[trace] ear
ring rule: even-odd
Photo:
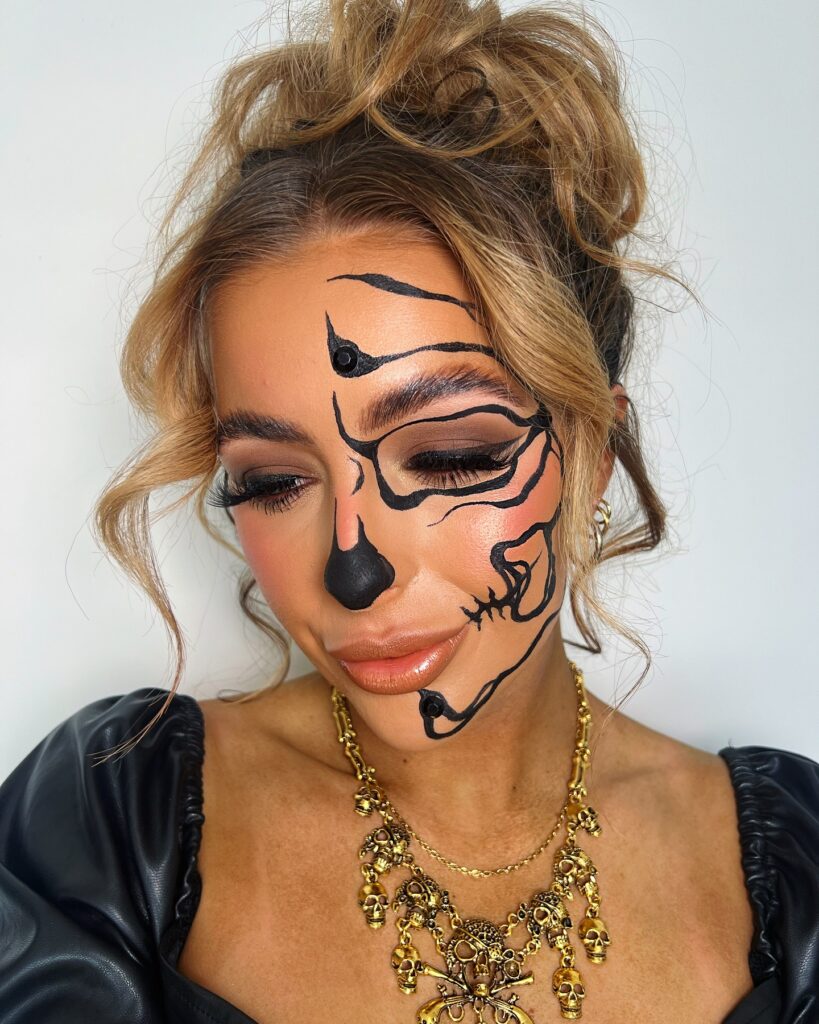
[[[597,471],[595,505],[604,494],[608,486],[613,470],[615,456],[610,446],[607,445],[601,456]],[[617,423],[622,423],[627,413],[629,399],[622,385],[616,382],[611,388],[615,403],[615,416]]]

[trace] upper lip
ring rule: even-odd
[[[394,633],[378,637],[364,637],[334,649],[328,649],[330,654],[342,661],[364,661],[398,657],[430,648],[456,635],[463,627],[456,629],[450,628],[429,632],[414,631],[410,632]]]

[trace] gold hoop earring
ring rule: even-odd
[[[605,499],[601,498],[597,503],[596,510],[600,517],[600,519],[593,517],[592,521],[594,545],[595,545],[594,559],[599,560],[602,552],[603,542],[603,537],[609,526],[612,513],[611,505]]]

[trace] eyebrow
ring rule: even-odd
[[[421,410],[440,398],[479,393],[519,405],[507,383],[495,374],[468,366],[460,366],[444,371],[416,376],[387,391],[371,401],[358,421],[358,432],[365,435],[385,430],[397,422]],[[230,413],[217,424],[217,450],[229,441],[242,438],[297,443],[310,447],[318,447],[313,436],[291,421],[242,409]]]
[[[367,435],[383,430],[441,398],[478,392],[508,401],[515,401],[509,385],[495,374],[469,366],[462,365],[451,368],[447,371],[416,376],[379,396],[368,405],[359,421],[359,431]]]

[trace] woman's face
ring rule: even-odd
[[[368,237],[314,243],[284,267],[258,267],[229,279],[212,298],[212,350],[222,465],[220,496],[230,507],[240,543],[260,589],[281,624],[325,679],[339,688],[374,732],[396,748],[421,749],[466,729],[475,716],[492,714],[519,680],[537,672],[563,600],[564,576],[555,556],[563,471],[562,449],[547,413],[506,374],[480,324],[454,257],[433,243]]]

